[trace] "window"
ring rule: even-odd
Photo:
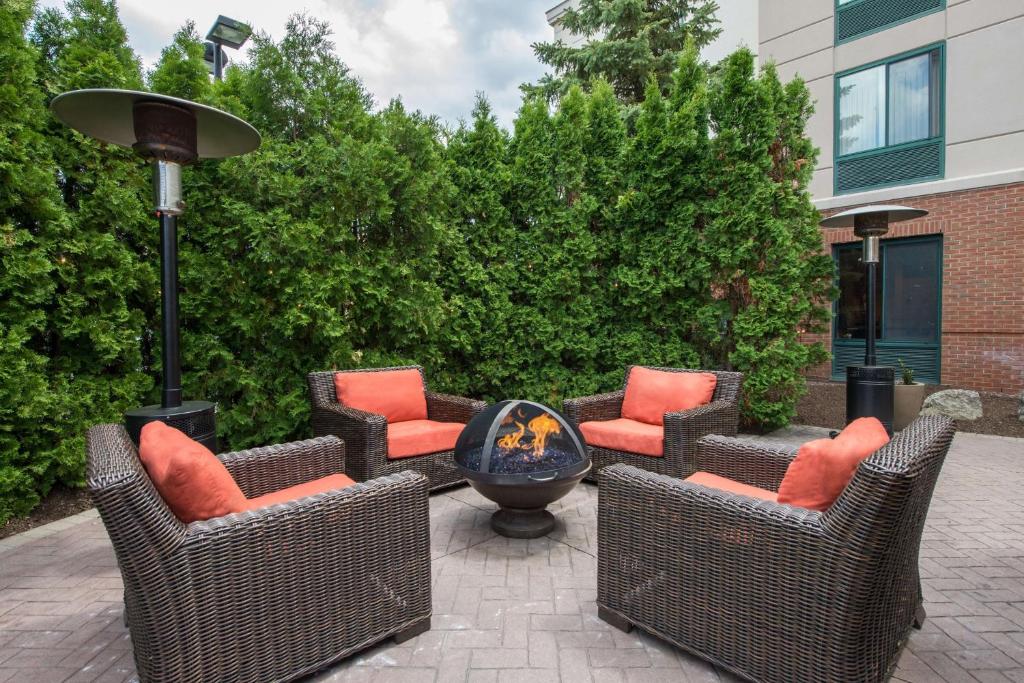
[[[839,74],[836,78],[835,164],[836,192],[840,193],[938,178],[942,176],[944,159],[943,122],[943,45],[938,45]]]
[[[946,5],[946,0],[837,0],[835,15],[835,41],[837,45],[944,9]]]
[[[923,381],[938,383],[939,379],[941,323],[942,239],[935,237],[882,240],[876,285],[879,298],[875,313],[879,363],[896,366],[900,358],[918,373]],[[834,305],[833,334],[833,373],[838,379],[845,375],[845,366],[862,362],[867,328],[865,270],[861,260],[862,248],[860,243],[838,245],[834,252],[839,293]]]
[[[839,103],[839,156],[940,136],[940,82],[941,48],[933,48],[927,52],[852,73],[838,79]]]

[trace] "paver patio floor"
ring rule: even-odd
[[[387,641],[320,674],[314,681],[510,681],[536,683],[548,681],[736,681],[733,677],[637,630],[627,635],[611,628],[596,618],[596,487],[584,484],[552,508],[561,523],[548,538],[518,542],[493,535],[487,521],[494,506],[467,487],[431,496],[434,613],[432,630],[399,646]],[[921,565],[928,618],[923,631],[913,632],[894,679],[914,683],[939,681],[1024,682],[1024,461],[1024,440],[963,434],[956,437],[933,500],[922,544]],[[94,510],[0,542],[0,681],[118,681],[135,679],[130,640],[122,621],[121,581],[107,536]],[[809,430],[792,430],[776,438],[798,442],[808,438]]]

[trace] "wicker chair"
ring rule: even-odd
[[[718,377],[712,402],[694,409],[666,414],[664,420],[664,457],[654,457],[642,454],[591,446],[592,469],[587,479],[593,482],[599,481],[600,469],[613,464],[623,463],[654,472],[679,477],[687,476],[695,471],[695,445],[698,439],[708,434],[736,435],[738,427],[739,408],[743,373],[715,371],[639,366],[670,372],[710,372]],[[563,406],[566,416],[578,425],[584,422],[620,419],[625,392],[633,365],[626,368],[623,389],[610,393],[565,400]]]
[[[431,588],[427,483],[422,475],[407,472],[265,508],[185,525],[177,519],[154,488],[125,430],[120,425],[99,425],[88,432],[88,487],[115,549],[124,584],[125,612],[141,681],[251,681],[296,679],[392,635],[402,641],[430,628]],[[337,438],[330,437],[219,455],[248,498],[344,470],[344,446]]]
[[[863,462],[837,501],[824,513],[729,493],[622,465],[604,470],[599,493],[598,534],[598,605],[600,617],[625,631],[635,625],[754,682],[882,682],[890,675],[911,626],[921,627],[924,617],[918,569],[918,551],[931,495],[955,430],[945,417],[921,417]],[[700,441],[697,459],[701,470],[775,492],[795,452],[772,449],[735,439],[711,436]]]
[[[387,457],[387,421],[383,416],[342,405],[338,401],[334,380],[335,371],[309,373],[308,378],[312,408],[312,425],[315,436],[334,435],[343,439],[346,444],[348,476],[359,481],[407,470],[419,472],[427,477],[432,491],[464,483],[465,479],[455,467],[452,450],[392,460]],[[468,423],[470,419],[486,407],[486,402],[427,391],[426,396],[428,418],[435,421]],[[404,366],[400,367],[351,370],[345,372],[377,372],[415,368],[423,375],[421,366]]]

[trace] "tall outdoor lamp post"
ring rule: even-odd
[[[877,290],[876,281],[880,250],[879,239],[888,232],[890,224],[926,216],[928,211],[897,205],[874,205],[853,209],[833,215],[819,223],[824,228],[853,228],[854,234],[863,240],[863,262],[865,267],[866,287],[866,332],[864,365],[847,366],[846,409],[847,423],[864,416],[873,416],[879,419],[891,434],[893,425],[895,368],[878,365],[876,353],[876,308]]]
[[[153,209],[159,220],[161,232],[161,284],[163,341],[162,356],[162,403],[131,410],[125,416],[128,432],[136,444],[143,424],[158,420],[173,425],[216,451],[215,406],[208,401],[182,401],[179,341],[177,218],[184,210],[181,191],[181,168],[199,158],[223,158],[247,153],[259,147],[261,139],[257,131],[246,122],[225,112],[186,100],[151,93],[108,89],[88,89],[65,93],[52,100],[51,109],[59,120],[87,136],[133,150],[151,161],[153,182]]]
[[[220,80],[228,60],[222,48],[227,47],[237,50],[242,47],[252,33],[252,28],[247,24],[224,16],[220,14],[206,36],[206,51],[204,57],[216,79]]]

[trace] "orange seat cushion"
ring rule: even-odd
[[[838,497],[853,477],[860,462],[888,443],[890,438],[881,422],[873,417],[864,417],[853,421],[834,439],[820,439],[805,443],[789,466],[778,490],[778,502],[820,511],[827,510]]]
[[[662,458],[664,450],[664,427],[624,418],[605,421],[593,421],[581,423],[579,427],[588,445]]]
[[[181,521],[187,523],[209,519],[245,510],[248,501],[224,465],[211,451],[182,432],[161,422],[149,422],[141,429],[139,457],[156,489],[168,506]]]
[[[354,485],[356,482],[344,474],[334,474],[322,478],[289,487],[247,500],[246,509],[250,510],[290,501]]]
[[[337,372],[334,377],[337,398],[343,405],[376,414],[383,415],[389,423],[411,420],[427,420],[427,407],[423,379],[419,369],[410,369],[363,372]]]
[[[746,484],[710,473],[702,471],[698,471],[684,480],[688,482],[737,494],[776,502],[778,496],[775,492]]]
[[[691,409],[709,403],[713,397],[718,377],[712,373],[674,372],[657,370],[641,367],[633,367],[627,381],[621,413],[622,417],[654,425],[664,425],[664,414]]]
[[[389,424],[387,430],[388,459],[397,459],[429,454],[453,449],[458,438],[465,427],[462,423],[439,422],[425,419],[417,419]]]

